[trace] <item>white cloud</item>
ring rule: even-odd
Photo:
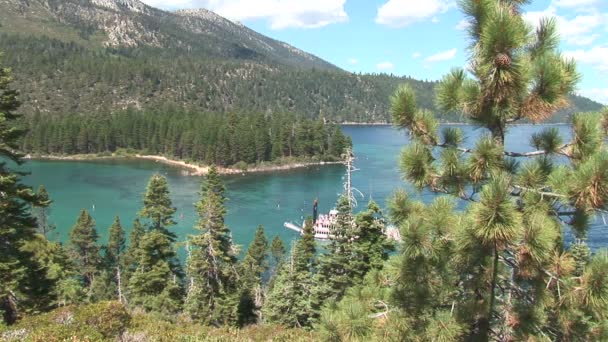
[[[608,88],[592,88],[590,89],[584,89],[579,91],[578,94],[589,98],[605,105],[608,105]]]
[[[452,59],[456,56],[457,50],[456,48],[440,52],[430,56],[425,59],[426,62],[433,62],[446,61]]]
[[[542,11],[534,11],[525,13],[524,18],[533,25],[537,26],[542,18],[548,18],[552,17],[556,18],[559,34],[568,43],[574,45],[588,45],[593,43],[600,36],[594,33],[597,29],[608,22],[608,13],[601,13],[594,9],[590,8],[584,13],[571,18],[567,18],[557,14],[557,10],[555,6],[550,6]],[[577,1],[589,1],[587,0],[564,0],[571,4]]]
[[[423,55],[419,52],[416,52],[412,54],[412,58],[416,59],[422,56]]]
[[[572,7],[589,6],[596,5],[594,4],[599,3],[599,0],[558,0],[554,1],[555,5],[561,7]]]
[[[462,31],[463,31],[469,28],[471,24],[470,22],[465,19],[462,19],[455,27],[457,30]]]
[[[382,70],[389,70],[394,68],[394,67],[393,63],[386,61],[384,62],[379,63],[376,65],[377,69]]]
[[[569,51],[563,52],[566,57],[572,58],[581,63],[589,64],[595,67],[599,70],[603,72],[608,72],[608,46],[597,46],[587,50],[578,49],[580,50]]]
[[[213,11],[224,17],[237,21],[262,19],[268,20],[272,29],[297,28],[316,28],[335,23],[348,22],[348,16],[344,8],[346,0],[258,0],[254,1],[248,0],[174,0],[170,1],[154,0],[142,0],[151,5],[170,9],[183,8],[205,8]]]
[[[377,14],[376,23],[393,27],[404,27],[411,24],[433,18],[438,14],[446,12],[446,11],[455,4],[448,0],[425,0],[421,1],[403,0],[389,0],[379,8]]]
[[[348,60],[349,64],[354,65],[356,65],[358,62],[358,60],[354,58],[351,58]]]

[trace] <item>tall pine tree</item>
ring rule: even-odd
[[[605,171],[608,159],[603,143],[605,132],[602,127],[607,114],[575,114],[572,119],[572,141],[565,142],[556,128],[548,127],[532,135],[530,141],[533,152],[507,151],[505,142],[508,124],[524,120],[540,123],[568,105],[568,96],[579,79],[574,61],[565,59],[557,49],[559,41],[555,19],[542,19],[534,31],[523,19],[521,5],[527,1],[465,0],[459,4],[469,22],[470,54],[468,71],[456,69],[443,78],[436,89],[438,109],[442,112],[459,112],[486,131],[472,148],[461,146],[464,140],[461,129],[448,126],[438,133],[438,123],[432,113],[417,108],[414,90],[406,86],[399,88],[390,101],[393,120],[399,128],[407,129],[414,141],[402,152],[400,164],[404,177],[418,188],[454,195],[471,203],[464,215],[448,230],[416,218],[403,220],[401,228],[404,243],[402,272],[413,277],[402,276],[397,303],[410,319],[422,318],[417,326],[427,329],[441,320],[450,301],[454,309],[452,313],[462,327],[464,339],[475,341],[500,340],[600,340],[606,335],[605,310],[590,304],[589,299],[608,304],[608,294],[601,283],[585,282],[575,274],[587,274],[589,278],[606,280],[606,273],[583,262],[576,268],[561,234],[563,224],[578,240],[573,251],[584,257],[583,243],[594,211],[608,209],[608,175]],[[423,288],[412,283],[414,277],[421,283],[433,285],[425,291],[449,294],[451,286],[458,285],[449,299],[416,293]],[[445,258],[435,248],[454,242],[449,258]],[[452,270],[456,271],[457,281],[442,281]],[[408,212],[403,201],[404,207],[393,212]],[[559,158],[567,157],[570,163],[564,164]],[[429,316],[420,316],[421,311],[428,312]],[[594,265],[603,263],[599,257]]]
[[[264,233],[263,227],[259,225],[253,240],[250,244],[244,257],[239,266],[239,274],[240,298],[238,314],[238,324],[241,326],[258,322],[261,314],[259,310],[262,306],[264,301],[264,295],[262,287],[262,277],[268,270],[268,242]]]
[[[82,278],[84,287],[90,287],[98,274],[101,266],[102,261],[100,253],[100,248],[97,243],[98,238],[98,234],[95,228],[95,222],[86,210],[82,209],[76,223],[72,228],[69,235],[70,241],[70,249],[71,255],[75,262]]]
[[[315,297],[314,269],[317,263],[315,255],[316,247],[311,218],[307,218],[302,236],[294,245],[287,260],[280,263],[276,276],[271,281],[266,300],[262,311],[265,321],[293,327],[310,327],[318,315],[318,302]]]
[[[355,272],[353,263],[354,253],[354,242],[356,235],[354,218],[352,212],[351,201],[346,194],[342,194],[338,200],[337,207],[337,218],[330,231],[330,243],[326,246],[327,252],[321,256],[320,261],[319,270],[317,274],[317,299],[321,305],[328,300],[339,300],[345,292],[355,281]]]
[[[40,185],[37,190],[38,204],[34,204],[35,213],[37,218],[39,231],[45,238],[48,238],[48,234],[54,229],[53,225],[49,223],[48,219],[49,213],[49,208],[52,202],[49,197],[49,195],[44,185]]]
[[[186,310],[194,319],[210,324],[234,324],[237,320],[238,289],[237,258],[237,250],[233,244],[230,231],[224,220],[225,212],[225,189],[215,166],[211,166],[202,184],[200,193],[201,199],[195,204],[199,217],[199,221],[195,227],[200,234],[189,236],[188,241],[189,255],[187,263],[187,275],[189,279],[186,301]]]
[[[130,277],[128,287],[128,299],[130,303],[150,311],[154,311],[169,315],[175,314],[180,310],[182,305],[183,287],[181,281],[182,270],[177,259],[174,243],[176,235],[167,228],[176,224],[172,217],[176,210],[172,205],[166,179],[159,175],[153,175],[150,180],[144,198],[144,206],[140,212],[141,217],[149,220],[149,229],[140,239],[137,243],[137,247],[133,252],[135,259],[136,269]]]
[[[172,206],[167,179],[160,175],[157,174],[152,176],[149,181],[143,201],[145,205],[139,213],[139,216],[149,220],[149,228],[152,230],[159,230],[169,238],[173,243],[176,238],[176,234],[167,229],[177,223],[172,218],[176,211],[176,208]]]
[[[25,132],[17,128],[16,121],[21,117],[13,112],[21,105],[17,99],[18,93],[10,88],[12,77],[9,69],[5,68],[0,64],[0,159],[0,226],[0,311],[5,322],[13,324],[25,311],[46,306],[49,301],[43,298],[48,295],[49,287],[46,267],[39,262],[29,246],[36,238],[37,221],[29,211],[29,206],[44,206],[46,199],[40,199],[32,190],[21,183],[20,178],[21,174],[11,168],[6,160],[20,164],[22,155],[16,152],[18,140],[23,136]]]

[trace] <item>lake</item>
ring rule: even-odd
[[[29,185],[36,187],[41,183],[46,186],[53,201],[49,220],[58,227],[53,238],[66,242],[70,229],[74,224],[81,208],[87,208],[95,220],[102,244],[107,241],[107,231],[116,215],[120,216],[123,225],[128,232],[132,222],[142,205],[142,199],[149,177],[156,172],[167,176],[174,206],[178,209],[175,218],[178,223],[173,229],[183,241],[187,234],[195,233],[193,228],[196,218],[193,203],[197,201],[201,177],[185,176],[181,170],[156,162],[140,160],[104,160],[100,161],[29,161],[21,168],[32,173],[23,179]],[[245,246],[250,242],[258,225],[263,225],[269,238],[278,235],[287,243],[298,237],[297,233],[282,228],[285,221],[301,221],[302,217],[312,214],[312,203],[315,198],[319,198],[319,210],[324,213],[332,208],[343,186],[344,165],[326,165],[280,172],[223,176],[227,189],[227,224],[231,228],[235,243]],[[352,137],[356,157],[355,166],[360,170],[353,174],[353,185],[366,196],[359,199],[358,211],[372,198],[384,207],[385,200],[395,189],[402,187],[410,191],[414,197],[429,202],[435,195],[428,192],[419,193],[401,179],[397,163],[400,151],[409,141],[405,133],[388,126],[344,126],[344,132]],[[510,127],[506,139],[506,145],[509,150],[521,152],[533,150],[528,144],[530,134],[540,130],[544,126],[523,125]],[[607,245],[606,227],[597,224],[589,233],[589,245],[593,248]],[[471,147],[484,130],[459,124],[467,138],[465,145]],[[571,136],[569,126],[557,125],[566,140]]]

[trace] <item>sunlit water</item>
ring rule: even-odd
[[[79,162],[47,161],[29,161],[23,168],[32,174],[24,178],[26,183],[35,187],[45,184],[53,200],[50,219],[58,227],[53,237],[62,241],[66,240],[81,208],[87,209],[95,219],[102,244],[107,240],[107,230],[116,215],[120,216],[123,225],[128,231],[142,204],[142,197],[149,177],[157,172],[168,177],[173,203],[177,210],[175,217],[178,224],[173,228],[181,240],[193,232],[196,218],[193,203],[197,201],[201,178],[184,175],[182,171],[159,163],[139,160],[107,160]],[[254,231],[259,224],[263,225],[270,238],[278,234],[287,244],[297,237],[297,233],[282,228],[285,221],[300,221],[312,212],[312,201],[318,197],[320,213],[332,208],[343,185],[344,167],[339,165],[329,165],[281,172],[228,176],[223,177],[227,187],[228,205],[227,222],[233,233],[234,242],[246,246],[252,239]],[[436,195],[426,192],[418,193],[401,179],[398,164],[399,151],[409,142],[406,134],[388,126],[346,126],[343,131],[352,137],[356,156],[355,166],[360,170],[353,174],[353,184],[366,196],[359,199],[358,211],[372,198],[383,207],[386,199],[396,188],[402,187],[412,192],[412,196],[428,202]],[[525,125],[510,127],[506,140],[507,149],[515,151],[531,151],[528,141],[531,133],[540,130],[542,126]],[[599,224],[590,231],[589,240],[591,247],[607,246],[606,229]],[[465,145],[472,146],[479,135],[485,131],[469,126],[461,126],[467,137]],[[566,139],[570,139],[570,128],[566,126],[557,126]]]

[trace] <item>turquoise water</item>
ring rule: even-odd
[[[50,219],[57,227],[54,238],[65,242],[81,208],[86,208],[95,219],[102,243],[107,240],[107,231],[115,215],[119,215],[124,226],[128,231],[142,204],[141,198],[149,177],[155,173],[161,173],[168,178],[174,206],[178,209],[175,217],[178,222],[174,229],[182,241],[187,234],[194,233],[195,213],[193,203],[197,201],[201,178],[183,175],[180,170],[156,162],[136,160],[71,162],[57,161],[30,161],[22,167],[31,173],[24,181],[31,186],[45,185],[53,200]],[[313,200],[318,197],[320,211],[324,212],[332,208],[343,183],[344,167],[339,165],[328,165],[282,172],[227,176],[223,177],[227,186],[228,208],[227,222],[232,231],[235,243],[245,246],[249,243],[258,224],[263,224],[269,237],[279,235],[287,243],[297,237],[297,233],[283,229],[283,221],[301,221],[302,217],[311,214]],[[401,180],[397,164],[399,152],[408,141],[406,134],[387,126],[344,126],[344,132],[352,137],[356,156],[355,166],[361,169],[353,174],[353,183],[366,197],[359,200],[359,209],[363,208],[371,196],[383,206],[386,198],[398,187],[403,187],[413,192],[413,196],[429,202],[434,195],[427,192],[418,193]],[[543,127],[529,125],[511,127],[507,136],[507,148],[514,151],[529,151],[528,136]],[[594,227],[590,235],[590,244],[596,246],[607,244],[604,227]],[[469,126],[461,126],[468,138],[464,144],[470,146],[483,131]],[[566,138],[570,137],[569,126],[558,126]]]

